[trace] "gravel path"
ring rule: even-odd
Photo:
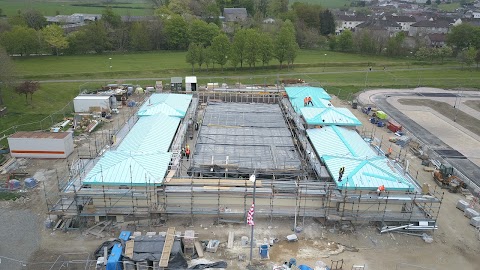
[[[16,270],[19,269],[27,269],[19,261],[27,262],[29,258],[39,246],[40,238],[38,231],[38,226],[41,221],[37,215],[27,210],[13,210],[4,208],[0,210],[0,254],[1,258],[0,269]],[[5,257],[10,258],[12,259],[6,259]]]

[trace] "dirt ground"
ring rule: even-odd
[[[340,230],[333,227],[326,227],[321,223],[311,218],[299,218],[299,224],[304,230],[298,234],[299,242],[286,242],[286,236],[293,233],[294,219],[289,217],[270,219],[256,218],[255,237],[258,243],[269,237],[279,239],[270,250],[270,260],[259,260],[258,249],[254,250],[254,269],[272,269],[272,265],[278,265],[295,257],[298,264],[305,264],[313,267],[317,261],[322,261],[330,266],[332,260],[344,260],[344,269],[351,269],[353,265],[365,265],[365,269],[385,270],[390,269],[416,270],[421,269],[454,269],[471,270],[480,269],[480,246],[479,235],[475,228],[469,225],[469,220],[455,207],[458,199],[466,199],[461,195],[446,192],[442,205],[438,221],[439,229],[432,234],[434,241],[430,244],[423,241],[421,237],[391,233],[381,234],[372,224],[358,224],[353,232]],[[0,225],[2,229],[0,245],[0,255],[28,263],[23,264],[2,258],[0,269],[14,270],[19,269],[60,269],[60,264],[54,264],[55,260],[78,260],[77,264],[70,263],[65,269],[86,269],[83,261],[90,257],[99,244],[111,237],[116,237],[121,230],[130,228],[125,222],[109,230],[105,239],[82,235],[81,231],[62,232],[46,229],[44,225],[46,207],[42,185],[17,202],[0,202]],[[240,236],[250,236],[250,227],[242,224],[214,224],[215,217],[204,217],[196,216],[192,227],[187,225],[191,217],[171,217],[163,227],[137,226],[136,231],[166,231],[168,227],[175,226],[177,231],[195,230],[199,240],[217,239],[221,241],[221,245],[217,253],[206,253],[204,259],[210,261],[225,260],[229,265],[228,269],[246,269],[249,256],[249,248],[240,246]],[[33,174],[40,171],[47,188],[55,184],[55,172],[66,168],[63,160],[27,160],[23,168]],[[411,172],[418,172],[419,183],[428,183],[432,188],[436,186],[430,173],[424,171],[419,159],[409,155]],[[235,247],[229,250],[226,245],[229,231],[235,232]],[[368,117],[357,110],[351,111],[369,128]],[[376,137],[387,137],[394,135],[386,129],[376,129]],[[335,98],[331,102],[336,106],[349,106]],[[393,145],[394,153],[400,151],[397,145]],[[385,148],[389,145],[383,144]]]

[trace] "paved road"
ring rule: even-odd
[[[343,71],[317,72],[304,72],[300,73],[294,72],[262,74],[256,75],[227,76],[197,76],[198,79],[220,79],[227,78],[231,79],[236,78],[259,78],[279,76],[297,76],[301,77],[306,75],[331,74],[339,74],[362,73],[380,72],[393,71],[412,71],[431,70],[454,69],[462,69],[458,66],[442,66],[443,67],[411,68],[398,68],[400,69],[388,68],[386,71],[381,68],[376,69],[376,66],[370,71],[366,70],[368,69],[362,70]],[[86,79],[50,80],[40,80],[39,83],[62,83],[85,82],[94,82],[117,81],[148,80],[152,81],[161,80],[170,80],[172,77],[159,77],[155,78],[108,78],[90,79]]]
[[[424,92],[420,91],[408,92],[394,92],[396,91],[388,92],[382,91],[381,93],[370,95],[370,100],[374,102],[378,108],[384,111],[398,122],[425,144],[429,146],[433,150],[455,150],[444,142],[438,137],[430,132],[426,129],[407,116],[386,100],[388,97],[397,96],[403,96],[412,98],[422,96],[429,96],[433,97],[437,96],[444,97],[448,96],[455,97],[458,95],[454,93],[436,92],[426,91]],[[480,168],[468,159],[452,158],[445,158],[445,160],[466,176],[478,186],[480,186]],[[475,93],[471,94],[461,94],[462,98],[474,97],[478,98],[480,96]]]

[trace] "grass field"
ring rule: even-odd
[[[451,12],[460,7],[460,3],[458,2],[454,3],[449,3],[447,4],[445,3],[438,5],[438,9],[441,10],[449,12]]]
[[[351,1],[347,0],[290,0],[290,4],[294,3],[295,2],[301,2],[313,4],[319,4],[323,7],[328,8],[338,8],[346,6],[350,6]]]
[[[125,78],[148,77],[167,77],[173,74],[188,75],[191,71],[190,65],[185,62],[185,52],[158,52],[127,54],[115,54],[76,56],[67,56],[19,57],[14,59],[21,76],[37,79],[65,79],[88,78],[105,78],[120,77]],[[327,66],[332,67],[338,66],[338,70],[345,70],[346,66],[356,69],[372,65],[381,66],[407,65],[405,59],[394,59],[377,56],[366,56],[326,51],[301,50],[295,62],[296,65],[300,65],[306,68]],[[227,65],[227,75],[244,74],[252,74],[250,69],[234,71],[232,67]],[[262,73],[279,73],[278,61],[271,61],[271,69],[258,71]],[[205,67],[203,73],[206,74]]]
[[[87,13],[94,14],[100,14],[105,6],[102,1],[86,0],[81,1],[79,0],[0,0],[0,7],[5,15],[10,16],[15,15],[18,10],[36,9],[46,16],[54,16],[57,12],[60,14]],[[112,5],[113,10],[120,15],[148,15],[153,13],[153,10],[150,4],[143,0],[133,0],[125,1],[115,1]]]

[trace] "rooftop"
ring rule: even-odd
[[[192,95],[182,94],[152,94],[149,99],[145,102],[139,110],[138,113],[139,116],[145,116],[154,115],[162,113],[166,115],[171,116],[183,118],[185,115],[192,99]]]
[[[135,153],[119,151],[107,151],[100,159],[84,179],[83,184],[98,185],[119,185],[134,186],[157,185],[162,184],[171,159],[172,154],[155,152],[147,153]]]
[[[315,150],[320,157],[328,155],[331,155],[360,158],[367,158],[376,157],[377,153],[371,148],[355,130],[352,130],[341,127],[331,126],[327,126],[319,129],[307,129],[307,134]]]
[[[339,156],[331,156],[323,156],[322,158],[339,189],[347,189],[368,190],[375,191],[379,186],[384,185],[386,191],[398,190],[405,191],[413,191],[414,189],[412,184],[394,170],[390,160],[380,156],[369,159]],[[345,172],[340,182],[339,180],[339,171],[341,167],[345,167]]]
[[[117,150],[121,151],[138,152],[148,152],[155,151],[163,153],[168,152],[172,141],[175,135],[181,118],[168,116],[163,114],[157,114],[159,115],[141,117],[137,122],[118,147]]]
[[[214,166],[214,172],[223,172],[227,166],[230,173],[251,173],[255,171],[277,171],[300,170],[301,164],[293,143],[291,135],[284,120],[279,106],[275,104],[210,103],[206,108],[203,121],[199,132],[193,158],[193,170],[209,171]]]
[[[308,125],[319,125],[323,126],[327,125],[348,126],[358,126],[363,125],[353,114],[348,108],[336,108],[332,106],[325,108],[303,107],[300,109],[303,116]]]
[[[69,136],[73,136],[71,132],[21,132],[17,132],[9,136],[9,138],[19,138],[38,139],[62,139]]]

